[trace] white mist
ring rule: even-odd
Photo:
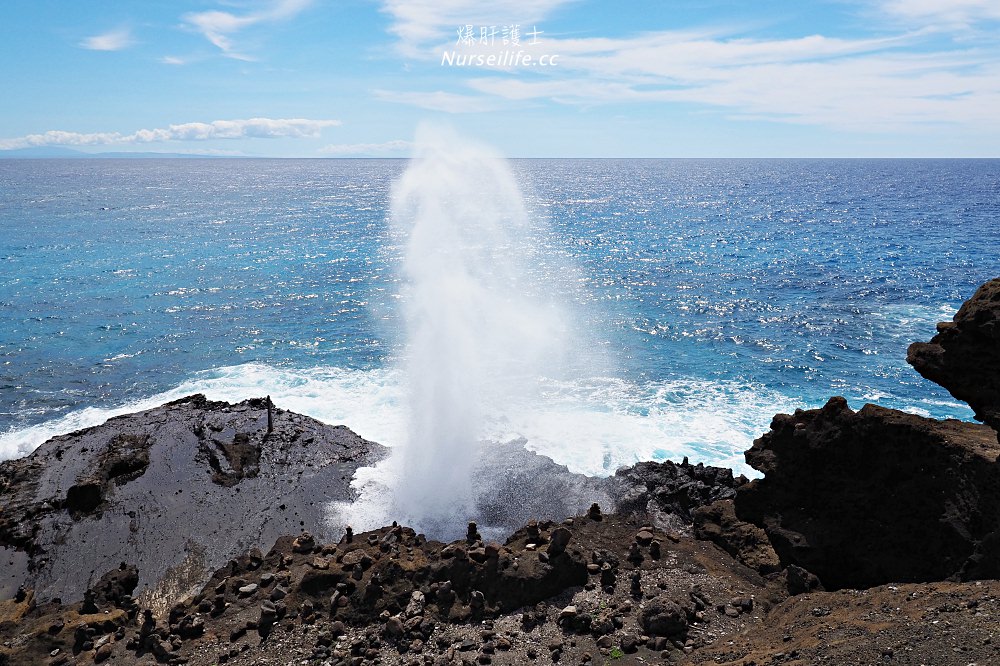
[[[569,343],[569,309],[562,304],[557,285],[539,284],[538,276],[552,273],[536,269],[551,262],[542,256],[545,226],[528,213],[520,190],[506,161],[490,148],[445,129],[424,126],[418,132],[414,158],[392,192],[392,224],[407,240],[403,269],[405,322],[408,338],[409,416],[408,441],[397,453],[400,458],[393,489],[394,505],[403,518],[430,533],[453,532],[474,515],[473,473],[487,416],[502,414],[536,391],[539,378],[560,373]]]
[[[483,447],[518,439],[529,448],[533,446],[532,431],[539,431],[539,413],[553,408],[545,423],[560,422],[568,428],[544,429],[572,449],[579,444],[570,434],[579,415],[576,407],[565,409],[565,389],[604,370],[603,356],[578,324],[575,304],[584,297],[580,277],[562,253],[544,218],[530,212],[508,162],[493,149],[444,127],[422,126],[417,131],[414,156],[392,190],[391,226],[403,249],[400,265],[402,312],[406,337],[402,374],[405,379],[405,435],[393,445],[392,456],[374,467],[359,469],[352,484],[359,492],[358,501],[331,503],[330,520],[360,531],[377,528],[396,520],[436,539],[454,539],[464,534],[467,520],[476,520],[489,531],[493,515],[481,515],[505,472]],[[554,498],[553,506],[563,507],[565,498]],[[532,496],[534,507],[549,500]]]

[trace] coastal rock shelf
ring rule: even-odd
[[[4,571],[0,598],[9,598],[20,584],[32,588],[37,599],[80,599],[89,585],[124,561],[139,569],[137,596],[146,606],[158,609],[201,585],[210,574],[231,558],[254,547],[266,550],[283,534],[296,533],[306,524],[322,537],[324,504],[353,498],[350,482],[358,466],[370,464],[384,455],[384,447],[359,437],[344,426],[328,426],[306,416],[271,408],[272,432],[268,432],[268,400],[254,399],[231,405],[194,395],[145,412],[110,419],[105,424],[48,440],[27,458],[0,463],[0,543],[11,564]]]

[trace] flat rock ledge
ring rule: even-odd
[[[0,598],[10,598],[18,586],[31,587],[37,600],[79,599],[86,589],[123,562],[138,569],[136,596],[148,607],[161,610],[176,598],[199,588],[206,578],[232,558],[254,547],[266,550],[283,534],[296,533],[306,524],[322,538],[334,537],[323,533],[323,507],[329,501],[354,499],[349,484],[358,466],[371,464],[386,454],[383,446],[364,440],[344,426],[333,426],[271,406],[268,399],[253,399],[234,404],[210,401],[196,394],[144,412],[114,418],[101,425],[50,439],[27,457],[0,463],[0,564]]]

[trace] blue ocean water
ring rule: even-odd
[[[765,430],[774,412],[822,405],[830,395],[845,395],[855,409],[867,401],[931,416],[971,419],[971,411],[905,365],[906,346],[933,336],[935,322],[948,319],[981,282],[1000,274],[1000,160],[513,160],[514,170],[530,210],[552,225],[548,251],[570,260],[579,270],[578,310],[613,362],[603,375],[550,383],[545,399],[496,420],[492,437],[524,436],[532,447],[579,471],[601,474],[637,460],[681,457],[741,467],[742,451]],[[199,390],[221,400],[271,394],[277,403],[334,423],[345,423],[366,437],[396,445],[405,435],[399,267],[404,244],[387,223],[391,184],[407,166],[401,160],[90,160],[0,160],[0,458],[24,455],[48,437]]]

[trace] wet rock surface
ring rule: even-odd
[[[51,439],[26,458],[0,463],[0,554],[8,553],[7,589],[17,582],[33,589],[37,600],[76,599],[101,576],[124,562],[139,572],[135,594],[154,606],[200,586],[213,570],[250,546],[268,549],[278,536],[297,532],[305,526],[325,539],[324,503],[353,498],[349,483],[357,467],[373,462],[385,453],[382,446],[362,439],[343,426],[335,427],[284,410],[272,409],[273,432],[267,432],[267,400],[257,399],[231,404],[193,396],[148,411],[112,419],[102,425]]]
[[[507,534],[531,520],[560,520],[566,516],[584,513],[594,504],[620,514],[642,514],[659,527],[676,532],[689,532],[695,509],[720,499],[734,497],[737,488],[747,481],[742,477],[734,478],[732,470],[681,461],[643,462],[617,470],[614,475],[602,479],[572,472],[543,455],[527,450],[523,439],[487,447],[474,473],[474,485],[478,490],[476,513],[484,520],[480,527]]]
[[[924,377],[943,386],[956,398],[968,403],[975,412],[976,418],[992,426],[995,430],[1000,431],[1000,277],[982,285],[970,299],[964,303],[952,321],[938,324],[938,332],[929,343],[913,343],[908,350],[907,361]]]
[[[516,440],[486,447],[474,471],[474,486],[477,490],[476,513],[481,522],[480,528],[489,529],[501,538],[532,520],[561,520],[567,516],[582,513],[594,502],[607,507],[613,506],[607,480],[570,472],[566,466],[557,464],[549,458],[526,449],[524,440]]]
[[[655,523],[665,528],[682,530],[691,524],[696,509],[720,500],[733,498],[738,488],[748,481],[743,477],[734,477],[731,469],[708,466],[700,463],[691,465],[686,458],[679,464],[670,461],[658,462],[640,462],[633,466],[618,470],[607,482],[608,493],[612,498],[619,513],[643,513],[649,515]]]

